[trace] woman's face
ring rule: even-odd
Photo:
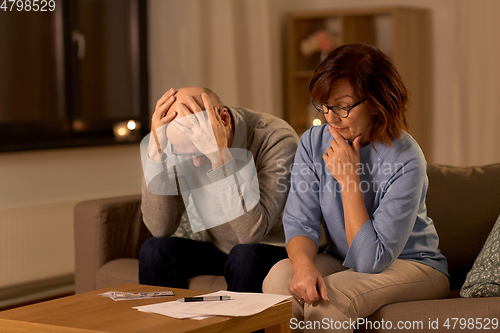
[[[363,102],[351,110],[347,118],[341,118],[331,111],[324,115],[328,123],[340,134],[347,140],[352,142],[356,137],[361,135],[361,145],[365,145],[369,143],[368,136],[371,125],[372,113],[365,102]],[[332,89],[327,104],[331,106],[339,106],[350,107],[359,101],[355,95],[349,83],[345,81],[339,81]],[[363,99],[362,95],[359,99]]]

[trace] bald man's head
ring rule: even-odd
[[[200,96],[204,93],[207,94],[213,107],[217,109],[222,108],[219,113],[220,118],[226,130],[226,135],[228,142],[228,147],[232,145],[233,135],[231,118],[227,109],[223,105],[221,100],[214,92],[207,88],[195,87],[187,87],[178,89],[175,95],[176,99],[167,112],[168,115],[175,111],[177,115],[172,122],[178,122],[188,125],[196,119],[193,113],[207,110]],[[205,155],[199,156],[199,152],[191,140],[183,133],[179,130],[175,124],[171,123],[167,125],[166,135],[176,152],[186,155],[191,155],[196,166],[204,164],[208,164]],[[191,96],[199,106],[200,110],[193,110],[186,96]],[[191,111],[181,108],[181,103],[188,107]],[[189,117],[185,121],[181,120],[185,117]]]
[[[181,102],[189,107],[189,104],[186,98],[187,94],[188,95],[192,96],[198,105],[200,106],[201,110],[206,110],[201,97],[202,93],[206,93],[209,97],[212,103],[212,106],[216,108],[219,107],[223,107],[223,104],[219,97],[211,90],[207,88],[197,87],[185,87],[177,90],[177,93],[175,94],[176,100],[172,105],[166,114],[168,115],[175,111],[179,114],[176,118],[180,118],[190,114],[185,112],[181,110],[180,106]]]

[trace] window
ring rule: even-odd
[[[146,127],[149,122],[147,92],[146,0],[80,0],[62,1],[58,0],[54,11],[41,12],[29,11],[0,11],[0,102],[0,151],[7,151],[110,144],[139,141],[148,131]],[[117,126],[121,126],[132,119],[138,126],[132,131],[125,129],[125,135],[117,135]]]

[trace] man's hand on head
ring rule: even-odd
[[[175,101],[176,99],[175,94],[178,92],[173,88],[169,89],[157,102],[155,110],[152,117],[152,121],[151,130],[154,131],[160,127],[165,125],[171,121],[177,116],[177,112],[175,111],[168,115],[166,114]]]
[[[202,111],[201,107],[192,96],[186,94],[186,99],[189,106],[183,103],[179,103],[180,113],[181,116],[187,116],[186,119],[178,119],[174,124],[178,129],[181,132],[189,138],[195,147],[211,161],[213,170],[217,168],[232,158],[228,150],[228,140],[226,127],[223,122],[216,109],[212,106],[212,102],[207,94],[203,93],[202,98],[206,111]],[[206,118],[204,114],[197,114],[200,112],[206,112]]]
[[[175,95],[177,92],[174,88],[170,88],[157,102],[156,107],[152,117],[151,126],[151,130],[152,134],[150,138],[148,149],[148,154],[150,158],[158,162],[162,160],[162,151],[166,146],[168,141],[163,131],[159,131],[158,129],[170,122],[177,116],[177,111],[167,115],[168,111],[176,99]]]

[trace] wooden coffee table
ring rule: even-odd
[[[237,333],[248,332],[266,328],[266,332],[290,332],[290,320],[292,312],[292,305],[290,299],[255,315],[242,317],[226,317],[218,316],[202,320],[184,319],[177,319],[151,313],[141,312],[131,307],[174,300],[178,298],[200,295],[207,292],[170,288],[155,287],[135,284],[124,284],[118,286],[62,298],[0,312],[0,331],[17,332],[75,332],[118,332],[122,333],[145,332],[169,332],[173,333],[188,332],[208,333],[213,332],[233,332]],[[97,294],[111,290],[133,292],[142,292],[168,290],[173,290],[176,296],[155,299],[120,301],[116,302],[108,298],[103,298]]]

